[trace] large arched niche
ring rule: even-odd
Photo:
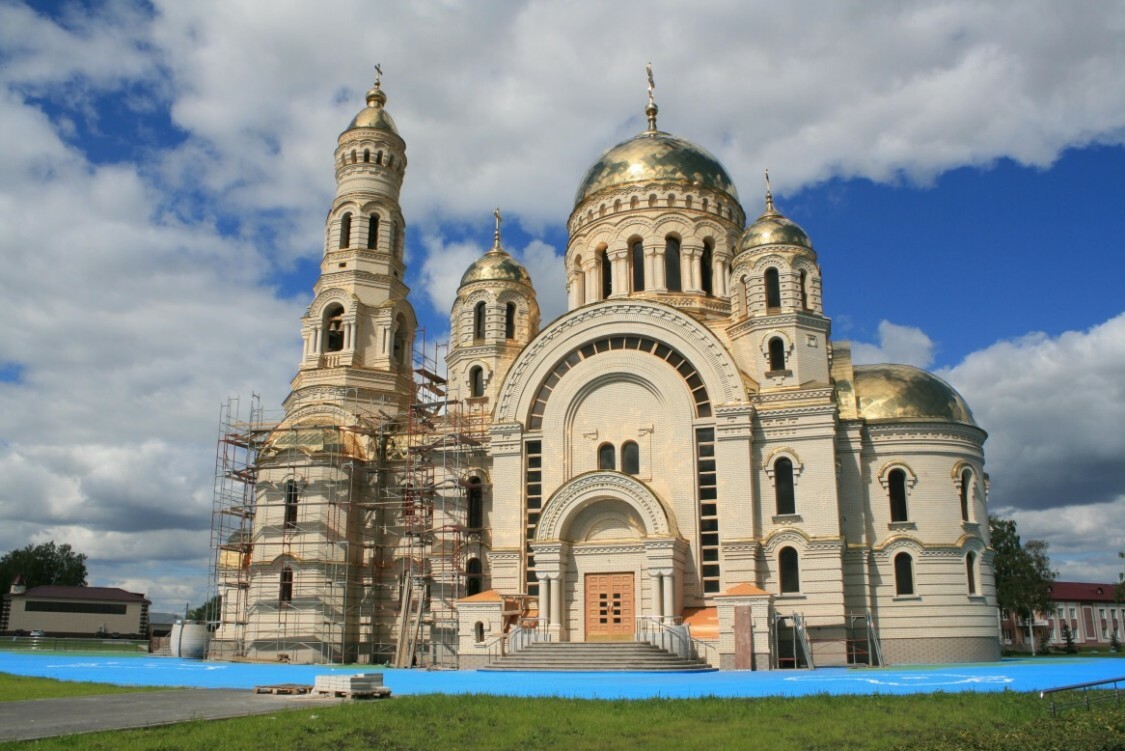
[[[580,475],[560,487],[546,503],[536,531],[536,542],[568,540],[574,521],[579,520],[577,527],[582,527],[588,516],[585,511],[599,502],[614,501],[606,506],[607,510],[619,515],[623,512],[642,525],[644,537],[677,537],[678,531],[674,516],[646,485],[632,477],[615,472],[599,471]]]
[[[632,300],[604,302],[585,306],[557,319],[523,350],[510,369],[499,392],[494,422],[527,422],[539,388],[553,371],[558,363],[586,344],[610,336],[638,336],[652,338],[674,349],[690,362],[705,386],[711,406],[743,402],[745,398],[742,380],[735,362],[717,337],[699,322],[667,305],[651,301]]]

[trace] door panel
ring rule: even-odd
[[[587,574],[585,578],[586,618],[585,637],[587,641],[630,641],[634,639],[634,575],[631,573]]]

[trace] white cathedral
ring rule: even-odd
[[[503,249],[498,213],[494,246],[465,271],[452,310],[445,368],[426,362],[406,284],[399,196],[407,165],[406,149],[377,80],[364,107],[339,137],[335,155],[337,190],[326,220],[320,278],[302,324],[304,348],[282,421],[247,428],[248,463],[235,476],[244,495],[217,505],[215,584],[224,601],[210,655],[263,660],[483,667],[530,644],[648,639],[729,670],[844,664],[963,662],[999,659],[998,618],[988,529],[982,431],[959,393],[930,373],[905,365],[853,365],[848,344],[831,341],[818,256],[807,233],[777,210],[767,189],[762,214],[749,224],[731,177],[713,155],[694,143],[659,130],[650,88],[646,131],[609,149],[581,177],[570,216],[565,261],[569,311],[543,326],[529,272]]]

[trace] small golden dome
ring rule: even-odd
[[[811,240],[805,231],[797,224],[783,215],[775,209],[771,193],[767,187],[766,200],[766,208],[762,215],[744,231],[739,243],[739,252],[767,245],[792,245],[813,250]]]
[[[398,135],[397,129],[393,120],[384,108],[387,98],[385,94],[381,89],[378,79],[372,88],[367,92],[366,97],[367,106],[359,112],[351,122],[345,132],[358,128],[372,128],[389,132]]]
[[[500,234],[501,216],[499,207],[494,212],[495,221],[494,244],[492,248],[466,270],[460,282],[461,287],[474,282],[489,281],[512,282],[522,283],[531,286],[531,279],[526,269],[501,247]]]
[[[955,389],[938,377],[913,366],[896,364],[854,366],[854,388],[860,415],[868,420],[889,421],[941,421],[977,425],[965,400]]]

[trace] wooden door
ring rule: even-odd
[[[634,639],[634,575],[631,573],[587,574],[585,578],[586,624],[585,635],[586,641],[630,641]]]

